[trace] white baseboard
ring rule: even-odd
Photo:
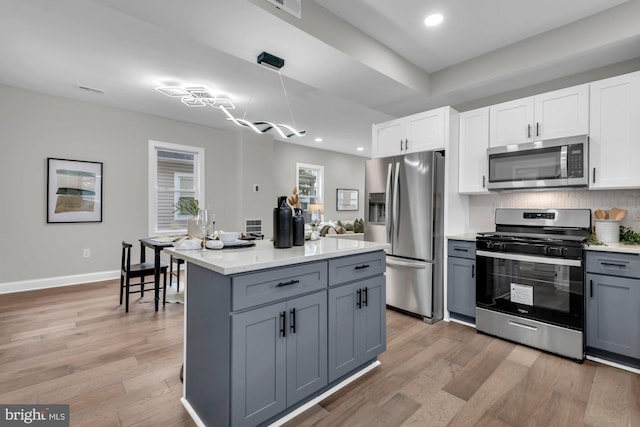
[[[0,283],[0,294],[28,291],[65,286],[82,284],[116,279],[120,276],[118,271],[106,271],[104,272],[90,273],[73,275],[47,278],[12,282]]]

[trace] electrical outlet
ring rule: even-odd
[[[86,258],[90,258],[91,256],[91,250],[87,248],[85,249],[83,249],[83,257]]]

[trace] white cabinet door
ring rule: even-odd
[[[589,85],[585,84],[535,96],[534,100],[535,110],[535,121],[532,131],[535,140],[550,139],[589,134]]]
[[[488,193],[486,185],[488,177],[487,172],[488,163],[487,154],[487,150],[489,146],[489,107],[485,107],[478,109],[460,113],[459,183],[459,192],[469,194]]]
[[[490,107],[490,146],[494,147],[543,140],[588,134],[589,128],[589,85],[585,84],[542,94],[495,105]]]
[[[409,116],[405,118],[406,133],[404,149],[406,153],[445,149],[445,143],[444,139],[445,129],[445,112],[444,108],[441,108]]]
[[[372,140],[373,144],[372,149],[372,158],[378,158],[396,155],[401,153],[404,147],[405,131],[405,124],[404,119],[397,119],[392,121],[376,124],[374,124],[372,128]]]
[[[530,97],[494,105],[490,107],[490,146],[495,147],[528,142],[533,141],[533,133],[532,124],[534,121],[534,98]]]
[[[591,171],[590,184],[590,189],[610,189],[636,187],[640,187],[640,169],[639,165],[640,153],[640,72],[633,73],[593,82],[590,86],[591,99],[590,112],[591,119],[590,128],[590,167]]]

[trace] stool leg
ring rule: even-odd
[[[167,272],[165,269],[164,273],[163,284],[163,306],[167,305],[166,304],[166,294],[167,276]],[[171,276],[169,276],[169,277],[171,281]]]
[[[121,272],[120,283],[120,305],[122,305],[123,301],[123,297],[124,281],[124,277]]]
[[[172,286],[173,270],[174,259],[172,255],[170,257],[170,262],[169,267],[170,271],[169,274],[169,278],[170,282],[169,283],[170,287]]]
[[[180,282],[180,265],[178,262],[177,269],[177,285],[176,292],[179,292]]]
[[[130,280],[128,275],[126,278],[126,293],[125,300],[126,298],[125,307],[125,312],[128,312],[129,310],[129,304],[130,286]]]

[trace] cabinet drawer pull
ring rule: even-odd
[[[613,263],[601,261],[600,264],[605,267],[625,268],[627,267],[627,264]]]
[[[363,290],[363,302],[365,307],[368,307],[368,287],[365,287]]]
[[[538,331],[538,328],[533,326],[528,325],[513,321],[510,320],[508,321],[509,325],[533,331]]]
[[[355,269],[356,270],[365,269],[370,267],[371,266],[367,264],[363,264],[363,265],[356,266]]]
[[[362,291],[363,290],[359,289],[357,291],[357,300],[356,305],[358,309],[361,309],[362,307]]]
[[[281,287],[288,286],[296,284],[300,282],[300,280],[294,280],[296,279],[285,282],[281,282],[276,285],[277,287]]]
[[[290,327],[291,333],[296,333],[296,312],[295,308],[292,308],[290,311]]]
[[[282,311],[280,314],[280,333],[282,337],[286,337],[286,311]]]
[[[454,247],[454,251],[467,252],[469,252],[469,250],[465,248],[460,248],[456,247],[455,249]]]

